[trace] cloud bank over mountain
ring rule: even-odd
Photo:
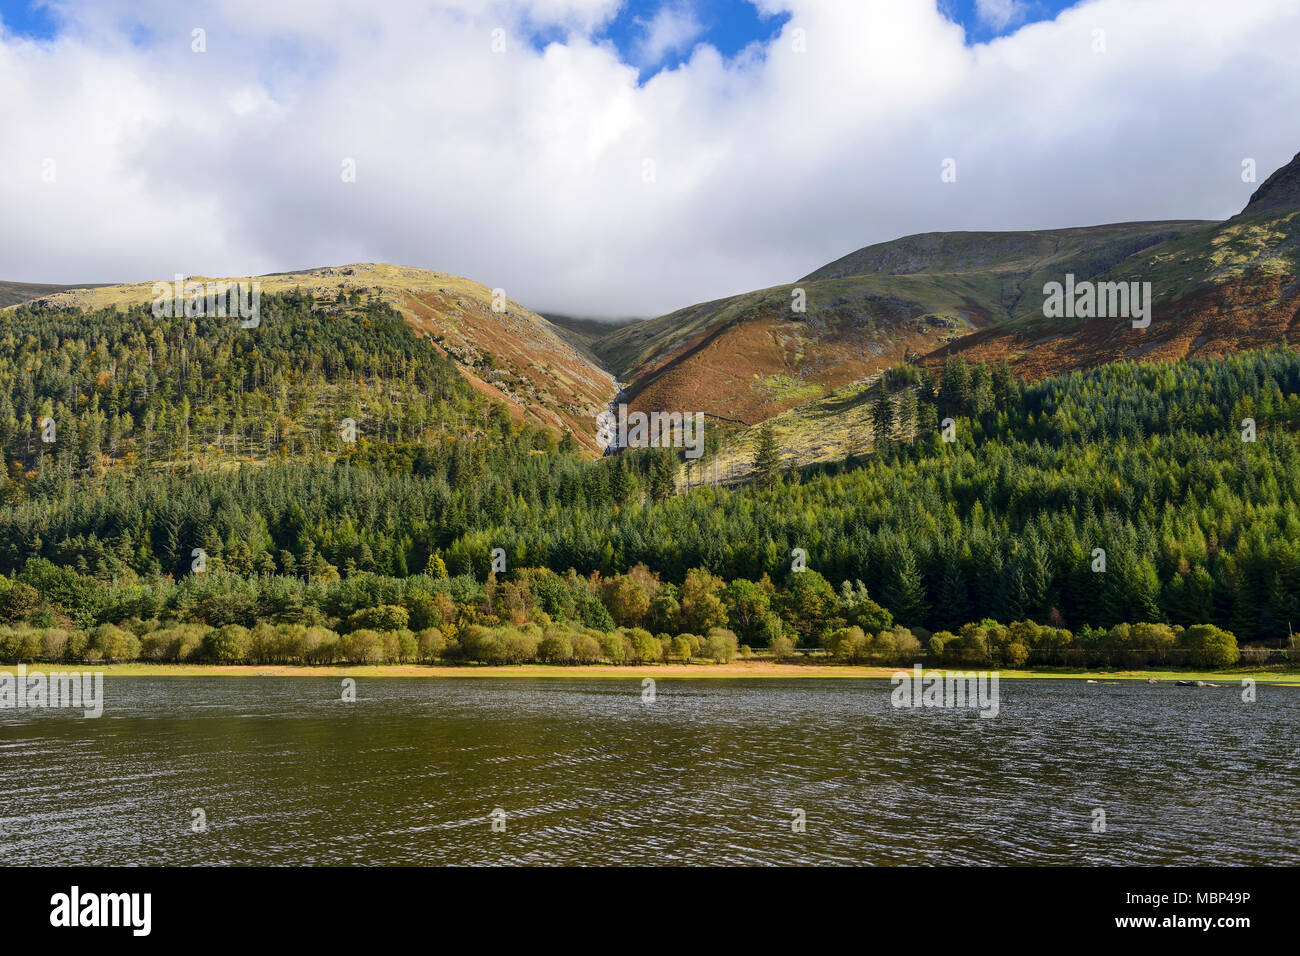
[[[1300,100],[1293,53],[1300,45],[1300,7],[1291,0],[1092,0],[986,44],[973,45],[933,0],[849,4],[832,0],[758,0],[761,13],[790,15],[775,37],[728,59],[701,42],[683,65],[638,82],[639,64],[599,36],[618,0],[444,0],[420,4],[211,0],[179,9],[167,0],[107,0],[92,4],[52,3],[59,29],[51,41],[0,34],[0,203],[12,224],[0,239],[0,278],[47,282],[137,280],[183,273],[249,274],[356,261],[395,262],[467,275],[536,309],[591,315],[645,315],[794,278],[867,243],[928,230],[1042,228],[1131,220],[1231,216],[1260,184],[1242,180],[1242,161],[1255,160],[1259,182],[1294,155]],[[693,7],[670,0],[645,55],[694,41]]]

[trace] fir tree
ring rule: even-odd
[[[753,462],[756,483],[761,487],[769,489],[775,486],[781,471],[781,457],[771,425],[766,423],[760,428],[757,439],[757,446]]]

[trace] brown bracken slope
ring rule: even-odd
[[[1134,255],[1212,228],[1215,223],[1176,220],[1030,232],[925,234],[867,247],[817,270],[799,282],[701,304],[652,320],[623,327],[595,341],[591,347],[629,384],[627,394],[631,405],[649,410],[703,411],[719,418],[754,424],[898,364],[994,335],[1029,305],[1041,306],[1042,283],[1070,270],[1081,280],[1101,275]],[[801,292],[807,309],[800,313],[793,305]]]

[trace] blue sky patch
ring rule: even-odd
[[[688,59],[696,43],[709,43],[725,57],[731,57],[753,42],[766,43],[784,27],[791,17],[785,13],[764,17],[749,0],[625,0],[614,19],[596,34],[596,38],[611,41],[625,61],[639,68],[642,83],[663,69],[672,69]],[[1055,18],[1057,14],[1082,0],[934,0],[945,16],[964,27],[968,43],[982,43],[1014,32],[1027,24]],[[558,35],[534,38],[539,46],[564,37]]]
[[[626,0],[613,20],[597,33],[596,38],[612,41],[625,61],[639,68],[642,82],[661,70],[674,68],[687,60],[696,44],[709,43],[725,57],[732,57],[751,43],[768,41],[782,29],[791,17],[786,13],[763,17],[756,6],[744,0]]]
[[[1061,11],[1079,4],[1082,0],[939,0],[939,8],[947,17],[965,28],[968,43],[981,43],[1016,32],[1021,27],[1031,23],[1054,19]]]
[[[725,57],[732,57],[753,42],[766,43],[783,28],[790,18],[786,13],[763,17],[749,0],[624,0],[615,17],[597,31],[595,39],[610,41],[624,60],[639,69],[641,83],[663,69],[673,69],[687,60],[697,43],[709,43]],[[943,14],[965,27],[968,43],[979,43],[1012,33],[1029,23],[1052,19],[1060,12],[1082,0],[935,0]],[[0,0],[0,19],[8,32],[33,39],[50,40],[58,33],[59,25],[55,14],[40,0]],[[532,39],[538,49],[565,38],[562,28],[538,32]],[[149,31],[137,26],[130,32],[136,44],[146,41]]]
[[[58,30],[54,16],[48,8],[34,0],[0,0],[0,19],[7,31],[20,36],[40,40],[48,40],[53,38]]]

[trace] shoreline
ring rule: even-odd
[[[783,663],[764,661],[736,661],[726,664],[579,665],[438,665],[414,664],[352,665],[228,665],[136,662],[90,666],[58,664],[26,663],[26,671],[92,670],[110,677],[312,677],[597,679],[758,679],[888,679],[900,670],[911,673],[912,667]],[[1092,680],[1101,683],[1154,679],[1163,684],[1188,679],[1239,687],[1243,678],[1280,686],[1300,686],[1300,670],[1241,669],[1229,671],[1133,670],[1112,671],[1083,670],[996,669],[977,667],[924,667],[925,671],[981,670],[998,673],[1000,679]],[[17,664],[0,664],[0,671],[16,668]]]

